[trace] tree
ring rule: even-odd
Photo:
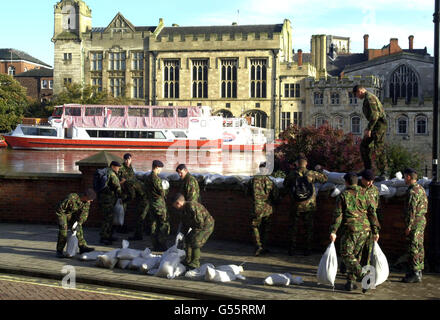
[[[422,161],[421,157],[417,153],[411,152],[407,149],[397,144],[386,144],[385,149],[388,165],[388,169],[390,178],[394,177],[397,172],[402,172],[407,168],[412,168],[416,170],[421,177],[422,175]]]
[[[58,105],[71,103],[82,104],[100,104],[104,103],[108,98],[107,93],[103,91],[99,91],[97,86],[86,85],[84,86],[80,84],[76,83],[69,83],[65,85],[63,92],[56,96],[53,101],[53,104]]]
[[[28,101],[26,95],[26,89],[19,84],[15,79],[8,75],[0,74],[0,132],[8,132],[14,129],[21,120],[28,104]]]

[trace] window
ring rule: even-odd
[[[23,127],[21,128],[24,135],[39,136],[50,136],[55,137],[57,136],[57,132],[56,129],[45,128],[31,127]]]
[[[64,81],[64,85],[71,84],[72,83],[72,79],[70,78],[64,78],[63,81]]]
[[[355,116],[351,118],[351,133],[356,134],[361,134],[361,118],[357,116]]]
[[[102,92],[102,78],[92,78],[92,85],[97,87],[98,92]]]
[[[123,78],[111,78],[110,81],[110,90],[114,98],[115,97],[123,96],[125,82]]]
[[[143,88],[143,78],[133,78],[133,98],[138,99],[138,98],[142,98],[144,97]]]
[[[340,103],[340,97],[338,93],[332,93],[331,96],[331,104],[334,105],[339,105]]]
[[[53,80],[49,80],[49,89],[53,89]]]
[[[126,70],[126,56],[125,52],[120,52],[122,53],[109,53],[109,70],[112,71],[122,71]]]
[[[356,105],[358,103],[357,98],[353,92],[349,92],[349,104],[352,105]]]
[[[293,121],[294,125],[295,125],[299,127],[302,127],[302,112],[295,112],[293,113],[294,117]]]
[[[327,121],[326,121],[325,117],[321,116],[317,117],[315,120],[315,124],[316,128],[318,128],[326,124]]]
[[[182,131],[172,131],[173,135],[177,138],[187,138],[187,135]]]
[[[208,98],[208,60],[204,59],[205,60],[193,60],[192,75],[192,98]]]
[[[343,130],[344,126],[344,118],[340,116],[336,116],[338,117],[335,117],[333,125],[334,129],[339,130]]]
[[[416,118],[416,134],[422,134],[420,135],[427,134],[428,134],[427,118],[426,116],[419,116],[417,117]]]
[[[85,108],[85,116],[102,116],[102,114],[103,108],[95,107],[87,107],[89,108]]]
[[[237,75],[238,59],[225,59],[221,61],[222,68],[221,66],[221,98],[237,98]]]
[[[289,126],[290,128],[291,120],[291,113],[289,112],[282,112],[282,119],[281,128],[282,130],[286,130]]]
[[[178,109],[178,117],[180,118],[184,118],[188,117],[188,110],[186,109]]]
[[[49,86],[48,81],[49,80],[42,80],[41,83],[41,88],[44,89],[48,89],[48,84]]]
[[[323,105],[323,94],[324,93],[316,92],[314,94],[314,104],[317,105]]]
[[[125,109],[123,108],[107,108],[107,110],[111,112],[112,117],[124,117],[125,113]]]
[[[8,68],[8,75],[13,76],[15,75],[16,71],[15,67],[11,66]]]
[[[164,98],[179,98],[179,73],[180,67],[179,60],[165,60],[164,63]]]
[[[393,104],[396,104],[398,98],[405,98],[406,103],[410,103],[411,99],[419,96],[418,82],[416,73],[408,66],[402,65],[391,75],[390,82],[390,98],[392,98]]]
[[[65,115],[68,116],[81,116],[81,108],[79,107],[66,107],[65,110]]]
[[[249,117],[251,120],[251,125],[256,127],[265,128],[267,127],[267,118],[268,118],[265,112],[254,110],[256,111],[252,111],[246,114],[246,117]]]
[[[157,108],[153,109],[153,117],[174,117],[174,110],[172,109]]]
[[[267,94],[266,95],[267,79],[267,59],[251,59],[250,64],[251,64],[250,75],[250,94],[251,98],[266,98]]]
[[[397,134],[404,134],[404,135],[408,134],[408,119],[406,116],[402,116],[397,119]]]
[[[143,71],[144,67],[144,56],[143,52],[132,53],[133,62],[132,69],[134,70]]]
[[[285,84],[285,90],[284,97],[289,98],[299,98],[300,96],[300,84]]]
[[[72,53],[64,53],[64,61],[71,61],[72,59]]]
[[[128,115],[131,117],[149,117],[149,109],[145,108],[129,108],[128,111]]]
[[[102,53],[92,53],[91,58],[92,56],[91,65],[91,70],[94,71],[102,71],[102,67],[103,55]]]

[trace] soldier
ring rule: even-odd
[[[426,220],[425,216],[427,212],[428,204],[428,200],[424,188],[417,183],[417,179],[418,175],[414,169],[409,168],[404,171],[404,178],[405,182],[408,187],[405,204],[405,223],[406,227],[405,234],[408,244],[408,257],[409,270],[401,281],[408,283],[422,282],[422,271],[424,268],[424,232],[426,225]]]
[[[186,256],[184,264],[189,268],[194,269],[200,267],[200,257],[201,253],[200,251],[214,230],[214,226],[215,222],[214,219],[203,205],[195,201],[186,201],[182,194],[179,193],[174,196],[172,204],[174,208],[178,210],[182,210],[181,219],[182,225],[183,227],[181,231],[185,236],[184,241]]]
[[[357,185],[358,179],[355,173],[347,173],[344,177],[346,184],[346,189],[338,197],[336,201],[336,207],[330,228],[330,239],[333,243],[336,239],[336,234],[340,226],[344,226],[344,232],[341,238],[341,245],[340,250],[343,261],[347,269],[347,282],[345,286],[346,291],[351,291],[357,288],[354,281],[363,279],[362,267],[360,263],[361,253],[370,237],[371,229],[373,233],[373,240],[378,242],[379,236],[379,225],[376,217],[372,210],[369,211],[368,207],[366,191]]]
[[[197,179],[189,173],[187,168],[185,164],[180,164],[176,169],[176,171],[179,175],[183,183],[182,183],[180,191],[184,196],[186,201],[196,201],[200,203],[201,203],[200,189],[199,186]]]
[[[352,92],[360,99],[364,99],[363,106],[363,112],[368,121],[368,125],[364,132],[364,137],[360,146],[360,152],[364,165],[364,169],[372,169],[372,154],[374,149],[376,155],[376,166],[379,171],[382,180],[385,179],[387,172],[387,161],[384,146],[385,148],[385,142],[384,142],[387,129],[386,113],[379,99],[373,94],[369,92],[361,85],[355,85]]]
[[[153,248],[154,251],[165,251],[167,248],[166,241],[170,231],[170,226],[166,203],[165,199],[168,191],[163,188],[161,178],[158,176],[161,172],[164,166],[162,162],[158,160],[154,160],[153,162],[151,174],[146,177],[144,182],[150,204],[151,232],[151,236]]]
[[[127,212],[127,203],[134,200],[136,204],[136,210],[137,220],[136,225],[135,232],[133,236],[128,239],[131,240],[143,240],[144,222],[146,217],[149,209],[149,204],[144,187],[142,182],[136,178],[134,170],[132,166],[132,155],[128,153],[124,155],[124,162],[118,173],[120,180],[125,179],[126,181],[124,184],[122,189],[126,199],[123,201],[124,211]]]
[[[121,166],[120,162],[112,161],[110,165],[107,169],[107,180],[106,187],[102,191],[98,193],[98,201],[100,209],[103,215],[104,219],[100,234],[100,242],[106,245],[111,245],[113,240],[114,241],[118,239],[112,237],[113,213],[114,207],[116,203],[118,198],[122,198],[122,190],[121,186],[126,182],[124,178],[120,181],[118,177],[118,172]]]
[[[250,189],[253,200],[253,210],[251,214],[251,225],[256,246],[255,256],[268,252],[266,248],[266,242],[269,232],[271,219],[273,212],[274,202],[278,201],[279,195],[279,191],[277,187],[267,174],[266,169],[266,163],[264,162],[259,165],[260,170],[260,174],[254,176],[250,182]]]
[[[80,253],[84,253],[94,251],[94,248],[88,247],[83,232],[82,226],[86,221],[88,217],[91,202],[96,199],[96,193],[91,189],[87,189],[85,194],[70,193],[58,206],[56,213],[58,220],[59,229],[56,253],[56,257],[61,258],[65,258],[63,251],[67,241],[67,234],[68,228],[72,228],[74,223],[78,222],[76,229]]]
[[[303,155],[300,156],[297,160],[297,168],[291,171],[284,181],[283,184],[285,192],[289,192],[291,198],[292,204],[289,217],[290,223],[290,243],[288,251],[288,255],[294,255],[296,248],[296,239],[300,215],[302,215],[304,220],[304,224],[306,231],[306,247],[304,251],[305,256],[309,255],[312,248],[313,234],[313,224],[314,214],[316,210],[316,202],[317,192],[314,185],[315,182],[325,183],[328,179],[326,175],[317,171],[322,171],[322,167],[318,165],[315,167],[315,171],[307,169],[307,158]]]

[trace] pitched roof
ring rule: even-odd
[[[8,48],[1,48],[0,51],[0,60],[20,60],[24,60],[35,64],[39,64],[44,66],[51,67],[51,66],[45,63],[38,59],[33,57],[25,52],[14,49]]]
[[[161,31],[160,35],[165,35],[200,34],[204,34],[227,33],[251,33],[255,32],[274,33],[280,33],[284,24],[271,24],[269,25],[241,25],[219,26],[204,26],[172,27],[166,27]]]
[[[345,68],[368,60],[368,57],[363,53],[356,53],[354,54],[343,54],[337,55],[336,59],[332,60],[328,55],[327,58],[327,72],[332,76],[339,76],[340,74]]]
[[[15,75],[15,77],[53,77],[53,69],[41,68],[37,68]]]
[[[304,53],[302,54],[303,58],[303,63],[311,63],[311,53]],[[293,56],[293,61],[297,63],[298,61],[298,53],[295,53]]]

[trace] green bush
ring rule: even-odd
[[[402,172],[407,168],[412,168],[417,171],[419,176],[422,176],[424,173],[422,164],[423,162],[421,158],[417,153],[411,152],[407,149],[397,144],[386,144],[385,150],[389,169],[390,178],[393,178],[398,171]]]

